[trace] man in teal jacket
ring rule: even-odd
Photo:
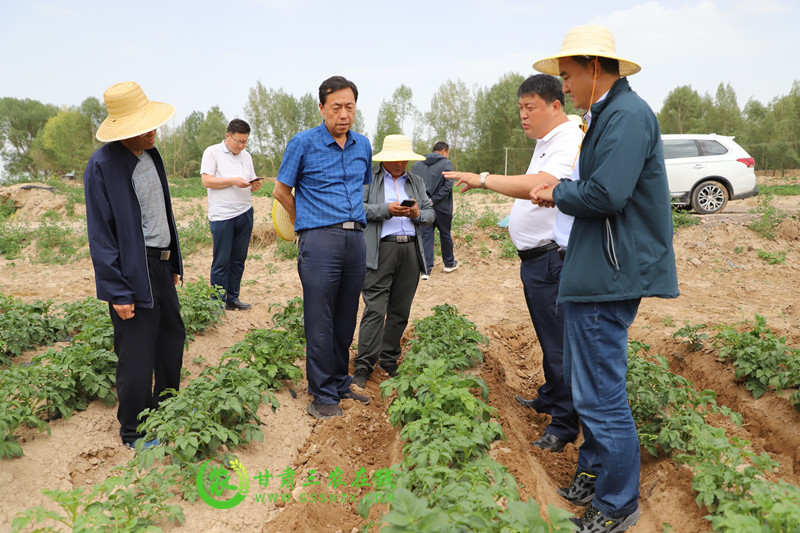
[[[562,213],[575,217],[566,251],[558,302],[563,303],[565,327],[564,376],[572,389],[574,404],[581,419],[584,441],[580,449],[577,470],[571,487],[558,490],[567,500],[590,507],[576,522],[581,531],[620,532],[635,524],[639,517],[640,447],[626,392],[628,326],[633,322],[642,297],[676,298],[678,294],[670,200],[658,122],[648,104],[632,91],[625,76],[637,73],[641,67],[616,55],[613,34],[599,26],[580,26],[569,30],[559,54],[534,63],[535,70],[562,77],[562,87],[577,108],[589,110],[587,130],[572,177],[553,186],[543,185],[531,190],[532,201],[541,205],[556,205]]]

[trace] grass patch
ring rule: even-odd
[[[9,218],[14,215],[16,211],[16,207],[12,199],[2,199],[0,202],[0,220],[5,220]]]
[[[776,196],[791,196],[800,195],[800,184],[792,184],[790,185],[787,184],[783,185],[767,185],[759,186],[759,195],[766,194]]]
[[[33,237],[33,233],[27,225],[4,224],[0,224],[0,255],[4,255],[7,259],[11,260],[19,257],[22,250],[29,245]]]
[[[282,239],[279,239],[276,244],[275,253],[275,257],[279,259],[288,260],[293,260],[297,258],[298,254],[298,249],[296,244],[292,241],[286,241]]]
[[[68,264],[87,255],[86,251],[80,252],[88,243],[87,235],[82,232],[75,232],[68,224],[61,224],[44,221],[35,232],[36,246],[35,262],[50,264]]]
[[[207,189],[202,185],[202,181],[200,177],[182,178],[173,176],[168,179],[170,194],[172,198],[188,199],[193,198],[205,198],[207,195]]]
[[[686,209],[679,206],[672,206],[672,218],[674,231],[681,227],[693,226],[699,224],[699,219],[693,215]]]
[[[771,240],[775,240],[775,229],[788,215],[783,211],[772,205],[772,194],[759,195],[758,207],[754,210],[750,210],[751,213],[759,214],[761,216],[746,226],[763,237]]]

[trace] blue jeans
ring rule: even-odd
[[[620,301],[585,303],[564,302],[565,345],[564,356],[564,371],[567,384],[571,387],[574,405],[581,421],[584,439],[579,451],[577,471],[597,475],[593,505],[606,516],[617,518],[633,513],[638,506],[640,471],[640,447],[626,392],[628,328],[636,316],[640,299]]]
[[[349,349],[354,336],[360,295],[366,271],[366,251],[363,231],[334,228],[317,228],[301,232],[298,244],[298,271],[303,289],[304,309],[304,323],[306,339],[306,372],[309,393],[314,396],[315,401],[324,404],[338,404],[341,393],[348,391],[352,379],[349,374]]]
[[[452,213],[445,213],[435,209],[435,219],[433,225],[423,225],[418,227],[423,243],[423,249],[426,261],[426,273],[430,275],[434,262],[434,230],[439,229],[442,259],[445,267],[453,266],[455,262],[453,241],[451,235]]]
[[[213,256],[210,277],[210,284],[223,287],[225,291],[222,299],[231,300],[238,298],[253,226],[253,207],[247,211],[231,219],[219,221],[211,221],[209,224],[213,240]]]

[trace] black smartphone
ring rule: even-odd
[[[254,178],[254,179],[250,181],[250,183],[263,180],[265,178],[259,177],[258,177]]]
[[[404,207],[411,207],[415,205],[416,203],[416,201],[412,199],[406,199],[401,202],[400,205]]]

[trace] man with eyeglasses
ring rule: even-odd
[[[251,193],[259,190],[263,182],[256,176],[251,155],[245,149],[250,131],[250,124],[240,119],[234,119],[228,125],[225,138],[221,143],[210,146],[204,152],[201,165],[202,184],[208,189],[209,223],[213,241],[213,257],[210,275],[210,285],[222,287],[226,310],[248,310],[252,306],[239,300],[241,282],[253,226],[253,211]]]

